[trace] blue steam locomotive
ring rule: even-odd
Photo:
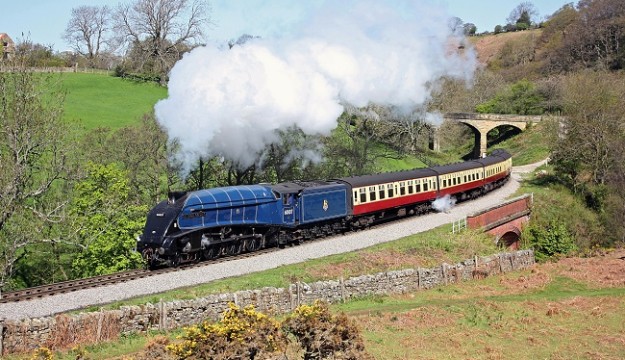
[[[295,181],[270,185],[266,184],[222,187],[189,192],[171,193],[168,199],[159,203],[149,212],[143,234],[138,239],[137,247],[150,268],[161,266],[177,266],[182,263],[216,258],[223,255],[235,255],[272,246],[282,247],[311,239],[363,228],[380,221],[406,215],[426,212],[432,209],[432,202],[441,197],[447,195],[463,200],[479,196],[503,184],[509,178],[512,166],[510,154],[503,150],[495,150],[491,155],[481,159],[430,168],[319,181]]]

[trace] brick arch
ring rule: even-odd
[[[506,232],[496,238],[496,244],[500,247],[507,249],[512,249],[517,250],[520,248],[521,232],[517,227],[511,225]]]

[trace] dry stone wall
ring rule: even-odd
[[[452,265],[444,264],[438,267],[426,269],[408,269],[309,284],[299,282],[284,288],[267,288],[207,296],[198,299],[144,304],[140,306],[123,306],[116,310],[106,310],[72,315],[62,314],[50,317],[0,322],[0,355],[29,351],[44,346],[53,349],[115,339],[121,334],[142,333],[151,330],[168,330],[200,323],[205,320],[218,320],[231,302],[243,307],[252,304],[260,311],[275,314],[290,312],[301,304],[309,304],[319,299],[334,303],[367,296],[399,294],[412,292],[437,286],[528,268],[535,263],[534,254],[530,249],[515,252],[470,259]]]

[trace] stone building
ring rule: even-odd
[[[8,34],[4,33],[0,33],[0,60],[4,60],[9,59],[11,58],[15,51],[15,44],[14,42]]]

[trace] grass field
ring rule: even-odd
[[[618,359],[625,358],[625,290],[623,268],[618,259],[605,260],[619,267],[612,270],[608,266],[592,265],[592,259],[570,259],[562,264],[546,264],[531,270],[503,275],[493,278],[450,286],[404,296],[369,299],[347,303],[336,307],[354,318],[363,330],[368,351],[378,359]],[[581,279],[579,275],[591,271],[596,279]],[[616,282],[601,282],[602,277],[612,277]],[[616,273],[620,267],[621,275]]]
[[[120,128],[138,123],[144,114],[151,112],[157,101],[166,98],[167,94],[166,88],[150,83],[137,83],[108,75],[80,73],[60,73],[62,87],[67,93],[65,101],[65,119],[78,121],[86,130],[101,127],[108,127],[114,129]]]

